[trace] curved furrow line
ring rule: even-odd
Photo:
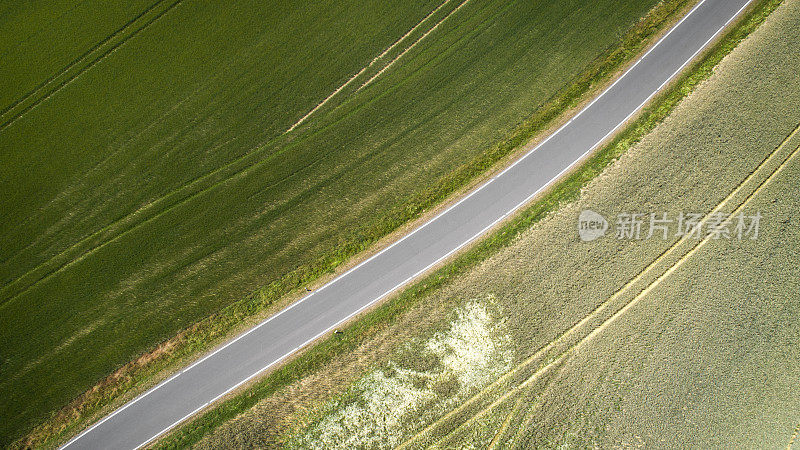
[[[663,273],[643,289],[631,300],[582,339],[551,359],[544,365],[539,368],[528,378],[522,383],[507,392],[488,406],[477,413],[439,441],[443,441],[451,434],[467,428],[478,419],[489,412],[511,396],[516,394],[528,387],[542,375],[557,364],[565,360],[569,355],[601,333],[633,307],[686,262],[709,242],[713,241],[712,235],[708,235],[691,247],[689,251],[682,256]],[[727,216],[727,220],[733,219],[735,215],[742,211],[747,204],[751,200],[779,174],[798,152],[800,145],[781,163],[781,165],[774,171]],[[702,218],[704,222],[711,213]],[[712,212],[721,212],[718,207]]]

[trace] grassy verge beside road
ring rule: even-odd
[[[525,242],[537,247],[518,245],[516,241],[527,230],[555,211],[564,221],[550,233],[560,240],[575,241],[575,204],[568,213],[558,207],[580,198],[581,190],[593,182],[604,182],[610,192],[616,192],[614,198],[605,199],[608,204],[626,204],[627,192],[614,191],[613,186],[623,185],[645,197],[661,190],[667,179],[693,182],[669,194],[679,197],[692,187],[701,188],[696,196],[688,196],[699,208],[725,196],[725,183],[737,184],[737,173],[743,178],[767,152],[776,147],[795,124],[779,105],[791,104],[794,100],[787,92],[774,91],[768,96],[762,90],[752,91],[749,97],[741,98],[733,97],[732,102],[738,102],[744,112],[749,106],[746,101],[753,101],[762,108],[747,115],[747,120],[756,120],[761,128],[739,124],[727,130],[723,124],[722,129],[740,134],[734,136],[715,134],[720,128],[708,126],[703,146],[688,147],[691,151],[683,152],[688,144],[674,145],[668,154],[653,139],[643,146],[652,150],[637,152],[639,160],[645,155],[659,155],[664,160],[646,165],[647,177],[640,173],[629,174],[623,178],[597,179],[600,173],[661,123],[699,83],[709,78],[720,61],[765,20],[781,2],[775,1],[760,1],[747,11],[745,17],[723,36],[698,63],[694,64],[674,85],[656,99],[637,120],[573,174],[548,192],[545,196],[496,233],[472,248],[454,262],[435,272],[400,295],[354,323],[342,336],[332,337],[319,343],[245,392],[232,398],[210,412],[186,425],[160,444],[165,447],[179,446],[195,442],[224,423],[229,422],[218,431],[218,439],[227,439],[238,433],[248,433],[247,426],[256,428],[249,434],[279,441],[287,423],[278,423],[256,413],[254,417],[240,414],[257,404],[275,405],[269,400],[288,391],[296,394],[315,390],[302,380],[325,380],[325,376],[314,377],[318,373],[337,364],[338,359],[369,346],[372,338],[378,341],[386,341],[385,332],[404,328],[391,326],[393,322],[404,321],[406,328],[414,328],[418,323],[420,310],[415,308],[422,300],[427,305],[447,302],[449,298],[484,298],[489,285],[496,292],[507,293],[515,291],[510,286],[540,286],[543,292],[525,293],[526,300],[510,298],[506,311],[511,318],[510,310],[517,311],[516,306],[532,303],[543,310],[536,314],[519,314],[533,323],[511,325],[510,329],[515,333],[516,342],[525,344],[517,354],[519,358],[525,358],[525,351],[534,351],[536,346],[524,332],[542,334],[535,339],[546,339],[548,334],[557,334],[559,325],[540,320],[545,316],[568,324],[571,319],[562,315],[560,306],[573,315],[580,316],[586,308],[591,309],[592,303],[601,301],[603,296],[601,289],[612,290],[636,273],[637,267],[647,266],[649,251],[658,253],[659,249],[652,246],[645,248],[630,247],[624,251],[633,260],[614,262],[621,267],[601,271],[614,275],[610,280],[569,281],[548,279],[542,268],[560,267],[566,259],[546,250],[554,245],[552,239],[540,239],[538,243],[529,238]],[[686,180],[691,176],[664,171],[664,166],[678,171],[696,169],[700,163],[717,171],[724,167],[725,178],[718,175],[699,180]],[[600,288],[589,296],[568,292],[555,294],[553,290],[565,286],[572,291],[587,286],[595,286],[595,281]],[[729,153],[719,151],[715,144],[735,141],[742,145]],[[700,130],[719,113],[706,107],[703,111],[707,114],[700,119]],[[556,277],[586,273],[581,268],[565,267],[563,271],[557,271]],[[494,266],[481,269],[482,276],[472,276],[470,271],[483,264],[488,257]],[[585,254],[577,259],[566,258],[570,264],[591,263],[583,260],[594,256]],[[349,377],[344,375],[336,386],[345,386],[358,375],[351,372]],[[291,416],[304,416],[302,410],[307,404],[287,413]],[[613,166],[617,174],[632,166],[620,163]],[[310,394],[311,402],[325,399],[325,392],[318,392],[316,396]],[[702,98],[691,104],[698,107],[707,101],[713,105],[708,98]],[[521,269],[527,263],[540,269],[531,275],[531,268]],[[772,88],[777,84],[773,78],[762,87]],[[758,135],[760,140],[756,142],[741,133]],[[685,164],[676,164],[675,157],[686,158]],[[550,300],[554,298],[560,301],[543,305],[543,299]],[[519,281],[519,277],[534,278],[538,281]],[[580,305],[568,305],[576,298],[581,299]],[[673,123],[671,128],[673,134],[681,134]],[[503,259],[504,266],[497,268],[497,259]],[[726,120],[734,116],[726,115],[715,120]],[[492,282],[491,278],[496,278],[503,289]],[[712,100],[719,102],[725,95],[719,95]],[[215,436],[211,435],[208,442],[213,445]],[[545,261],[538,259],[543,255],[549,255]],[[752,82],[737,84],[750,87]],[[278,431],[270,430],[269,426],[277,426]],[[752,69],[745,77],[753,77]],[[464,278],[473,280],[462,284]],[[538,224],[534,232],[541,232]],[[515,250],[508,250],[512,242]],[[782,67],[779,63],[769,67]],[[512,263],[520,270],[513,270]],[[690,202],[682,205],[690,207]]]

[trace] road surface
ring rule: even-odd
[[[65,444],[70,449],[89,448],[133,449],[147,444],[181,422],[359,312],[410,281],[482,234],[525,203],[574,165],[614,132],[698,54],[751,0],[703,0],[610,87],[562,127],[504,171],[431,220],[374,256],[133,400]]]

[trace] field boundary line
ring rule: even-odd
[[[528,369],[531,365],[545,357],[545,353],[554,348],[564,340],[568,339],[584,325],[595,319],[612,306],[613,301],[617,299],[632,286],[645,277],[657,265],[672,254],[673,250],[691,239],[688,234],[683,236],[669,247],[607,299],[574,325],[555,339],[547,343],[535,353],[477,393],[457,408],[446,414],[421,431],[404,442],[397,448],[403,448],[425,435],[464,409],[479,401],[484,394],[489,394],[491,389],[497,388],[523,370]],[[800,123],[792,132],[738,185],[729,194],[701,219],[701,223],[713,214],[721,211],[733,197],[740,193],[741,189],[754,178],[763,167],[775,157],[786,144],[800,132]],[[559,354],[551,358],[531,376],[535,376],[559,360],[566,354],[588,339],[607,322],[616,317],[621,311],[627,311],[632,303],[638,302],[636,295],[609,318],[590,331],[588,335]],[[796,154],[800,147],[796,147],[786,158],[751,194],[747,196],[737,211],[768,181]],[[698,245],[707,239],[703,239],[699,242],[665,272],[667,273]],[[499,400],[494,402],[480,413],[495,406]],[[530,376],[523,384],[531,381]],[[500,398],[505,400],[507,393]],[[651,285],[662,277],[658,277]]]
[[[496,407],[509,397],[526,388],[557,363],[562,361],[569,355],[613,324],[617,319],[623,315],[679,268],[710,241],[714,240],[711,235],[707,235],[698,242],[675,263],[635,296],[631,301],[627,303],[618,311],[593,330],[585,337],[553,359],[520,384],[516,386],[453,430],[437,442],[440,442],[452,434],[461,430]],[[755,190],[744,199],[726,218],[729,219],[742,210],[775,176],[779,174],[798,152],[800,146],[797,146],[786,158],[770,175],[757,186]],[[711,212],[703,218],[708,219]]]
[[[31,91],[22,98],[14,103],[3,112],[0,117],[13,113],[10,118],[4,120],[0,126],[0,132],[12,124],[39,105],[47,100],[107,57],[134,37],[167,14],[184,1],[176,0],[150,18],[143,24],[129,34],[124,34],[128,29],[135,26],[143,18],[163,4],[167,0],[160,0],[130,21],[124,26],[111,34],[64,68],[57,74],[52,76]],[[48,86],[55,83],[54,88],[28,105],[20,108],[18,112],[14,113],[16,109],[32,98],[47,90]],[[58,80],[69,73],[72,69],[78,67],[76,73],[60,82]],[[119,36],[123,36],[119,42],[113,43],[112,41]],[[78,66],[83,62],[90,60],[85,66]]]

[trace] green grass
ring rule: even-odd
[[[800,370],[797,362],[798,326],[789,319],[797,315],[798,270],[790,251],[800,240],[791,219],[797,203],[793,185],[799,167],[797,156],[773,179],[767,178],[800,143],[797,111],[800,59],[793,50],[798,44],[797,4],[787,3],[752,37],[714,69],[715,74],[644,139],[594,181],[571,203],[527,233],[447,291],[426,300],[491,294],[506,307],[509,327],[514,331],[520,354],[531,353],[549,342],[558,342],[554,349],[521,365],[518,373],[448,421],[443,421],[417,443],[439,442],[444,448],[472,442],[486,420],[495,419],[520,395],[527,395],[526,406],[510,419],[519,433],[505,436],[504,445],[523,448],[640,446],[724,448],[783,447],[790,438],[800,406],[790,392]],[[618,242],[612,239],[588,244],[579,241],[574,231],[577,215],[587,207],[611,217],[621,212],[708,211],[732,192],[737,193],[722,208],[729,213],[742,201],[748,215],[760,211],[768,218],[758,241],[713,241],[693,254],[680,244],[676,252],[664,253],[672,241]],[[558,341],[553,340],[583,317],[592,317],[588,325]],[[632,307],[608,325],[599,325],[625,304]],[[595,314],[595,307],[608,301],[612,309]],[[490,409],[491,402],[512,391],[513,395]],[[597,327],[601,334],[584,340]],[[747,26],[764,18],[760,12]],[[655,288],[641,291],[658,278]],[[776,149],[777,159],[764,159]]]
[[[237,311],[251,310],[330,270],[456,191],[515,148],[513,143],[492,147],[515,130],[539,110],[551,114],[563,108],[540,109],[558,90],[570,85],[656,2],[611,0],[592,5],[574,0],[555,3],[470,1],[384,74],[358,93],[346,90],[301,127],[284,136],[284,131],[437,6],[435,2],[318,2],[300,7],[290,1],[264,7],[251,1],[232,8],[222,2],[185,2],[156,5],[165,12],[137,18],[132,12],[93,8],[106,33],[134,20],[134,28],[121,30],[112,43],[93,52],[96,35],[81,35],[82,43],[49,45],[54,11],[27,12],[26,31],[3,33],[2,42],[12,48],[15,38],[40,33],[40,42],[18,50],[44,64],[34,74],[15,65],[3,83],[6,106],[86,53],[91,55],[56,83],[55,93],[18,114],[5,115],[0,137],[0,330],[0,393],[0,437],[13,439],[135,357],[209,315],[267,286]],[[593,73],[582,88],[565,97],[567,106],[624,58]],[[73,23],[87,17],[81,8],[62,12]],[[429,27],[458,5],[453,1],[430,19]],[[32,82],[25,86],[10,83],[23,78]]]
[[[734,119],[712,108],[726,96],[702,97],[683,107],[685,111],[700,110],[705,113],[695,123],[702,131],[703,141],[675,142],[665,150],[662,142],[654,138],[642,144],[643,149],[624,158],[655,158],[641,166],[625,160],[613,166],[613,176],[596,178],[602,171],[650,132],[681,104],[682,100],[713,73],[714,67],[763,21],[780,1],[761,1],[698,63],[669,90],[657,98],[644,114],[571,176],[552,189],[545,197],[500,230],[454,261],[355,323],[341,336],[326,339],[249,389],[180,429],[161,443],[162,447],[173,448],[192,444],[222,426],[219,436],[225,437],[251,426],[257,431],[264,418],[257,415],[226,424],[231,419],[290,387],[295,394],[303,393],[296,383],[327,368],[338,359],[369,346],[371,339],[382,340],[383,333],[393,329],[390,325],[421,304],[435,304],[453,298],[482,298],[487,292],[499,294],[500,301],[511,311],[525,310],[526,314],[509,314],[509,324],[521,346],[520,359],[537,349],[536,341],[547,342],[635,274],[663,249],[664,242],[639,243],[623,248],[619,259],[604,260],[615,267],[585,272],[597,259],[577,242],[574,230],[579,205],[573,204],[568,211],[562,210],[550,221],[540,221],[566,203],[579,199],[581,190],[591,183],[601,184],[591,192],[612,192],[603,199],[605,205],[634,205],[638,208],[661,207],[673,196],[685,201],[681,206],[703,208],[727,195],[726,186],[733,187],[780,141],[797,122],[782,106],[793,104],[796,91],[775,89],[775,71],[759,90],[752,89],[752,83],[738,83],[737,93],[750,91],[743,97],[732,97]],[[564,242],[564,247],[575,251],[576,258],[566,258],[544,250],[553,247],[554,238]],[[655,198],[655,203],[648,205],[613,187],[618,185],[634,186],[644,198]],[[658,135],[688,137],[673,123]],[[691,177],[699,167],[707,173],[723,170],[728,176]],[[685,183],[673,191],[662,188],[677,179]],[[728,152],[720,151],[720,146],[733,141],[739,145]],[[762,107],[745,115],[740,113],[753,107],[747,101]],[[731,120],[746,120],[742,126],[729,126]],[[685,158],[685,164],[675,164],[675,157]],[[777,78],[792,72],[788,66]],[[598,194],[581,199],[598,200]],[[213,433],[207,443],[215,443]],[[532,225],[542,223],[529,232]]]
[[[79,66],[85,53],[119,30],[119,35],[129,35],[139,21],[138,16],[145,10],[161,8],[166,1],[140,0],[112,4],[95,0],[86,0],[79,2],[56,0],[43,7],[30,2],[4,2],[0,9],[0,53],[4,62],[0,67],[0,77],[3,81],[0,91],[0,112],[4,123],[6,113],[16,102],[23,99],[48,80],[57,76],[61,69],[74,65]],[[92,26],[84,26],[90,16]]]

